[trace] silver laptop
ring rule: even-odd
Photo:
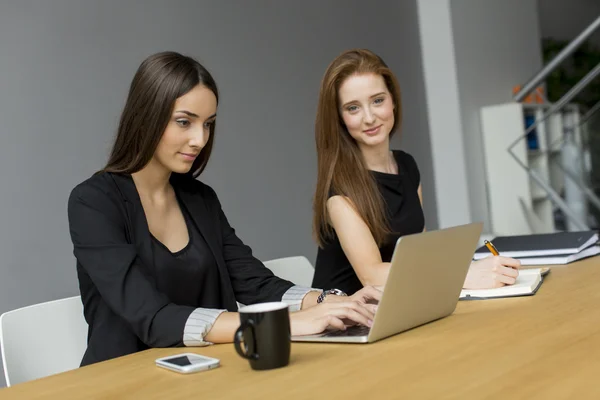
[[[344,331],[333,331],[315,335],[293,336],[291,340],[301,342],[322,342],[371,343],[447,316],[455,310],[472,258],[482,231],[482,223],[474,223],[455,227],[404,236],[397,241],[391,263],[391,268],[378,309],[371,328],[360,326],[351,327]]]

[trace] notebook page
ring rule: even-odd
[[[521,270],[515,284],[492,289],[464,289],[461,291],[460,298],[467,298],[471,297],[478,298],[486,298],[511,296],[528,295],[534,292],[538,285],[541,279],[540,269],[529,269],[527,270]]]

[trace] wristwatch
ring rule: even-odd
[[[330,295],[343,296],[347,296],[347,294],[341,290],[337,289],[333,289],[325,290],[318,296],[317,300],[317,304],[322,303],[326,296]]]

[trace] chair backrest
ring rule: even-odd
[[[289,257],[276,259],[264,262],[264,265],[272,271],[276,276],[290,281],[297,285],[307,287],[311,287],[314,272],[314,268],[308,259],[303,256],[295,256],[293,257]]]
[[[83,308],[80,296],[77,296],[25,307],[5,313],[0,316],[0,346],[6,382],[8,386],[22,382],[78,368],[87,346],[87,333],[88,327],[83,315]]]

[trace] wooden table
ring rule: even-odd
[[[191,349],[191,351],[221,359],[222,367],[193,375],[180,375],[154,366],[155,358],[180,352],[185,349],[155,349],[0,390],[0,399],[43,398],[68,398],[211,399],[229,398],[236,399],[346,398],[373,399],[403,398],[460,399],[545,399],[600,398],[600,258],[593,258],[570,265],[553,268],[536,296],[482,301],[460,302],[455,313],[449,317],[373,344],[365,345],[339,344],[293,344],[291,364],[283,369],[259,372],[251,370],[247,362],[239,357],[230,344]]]

